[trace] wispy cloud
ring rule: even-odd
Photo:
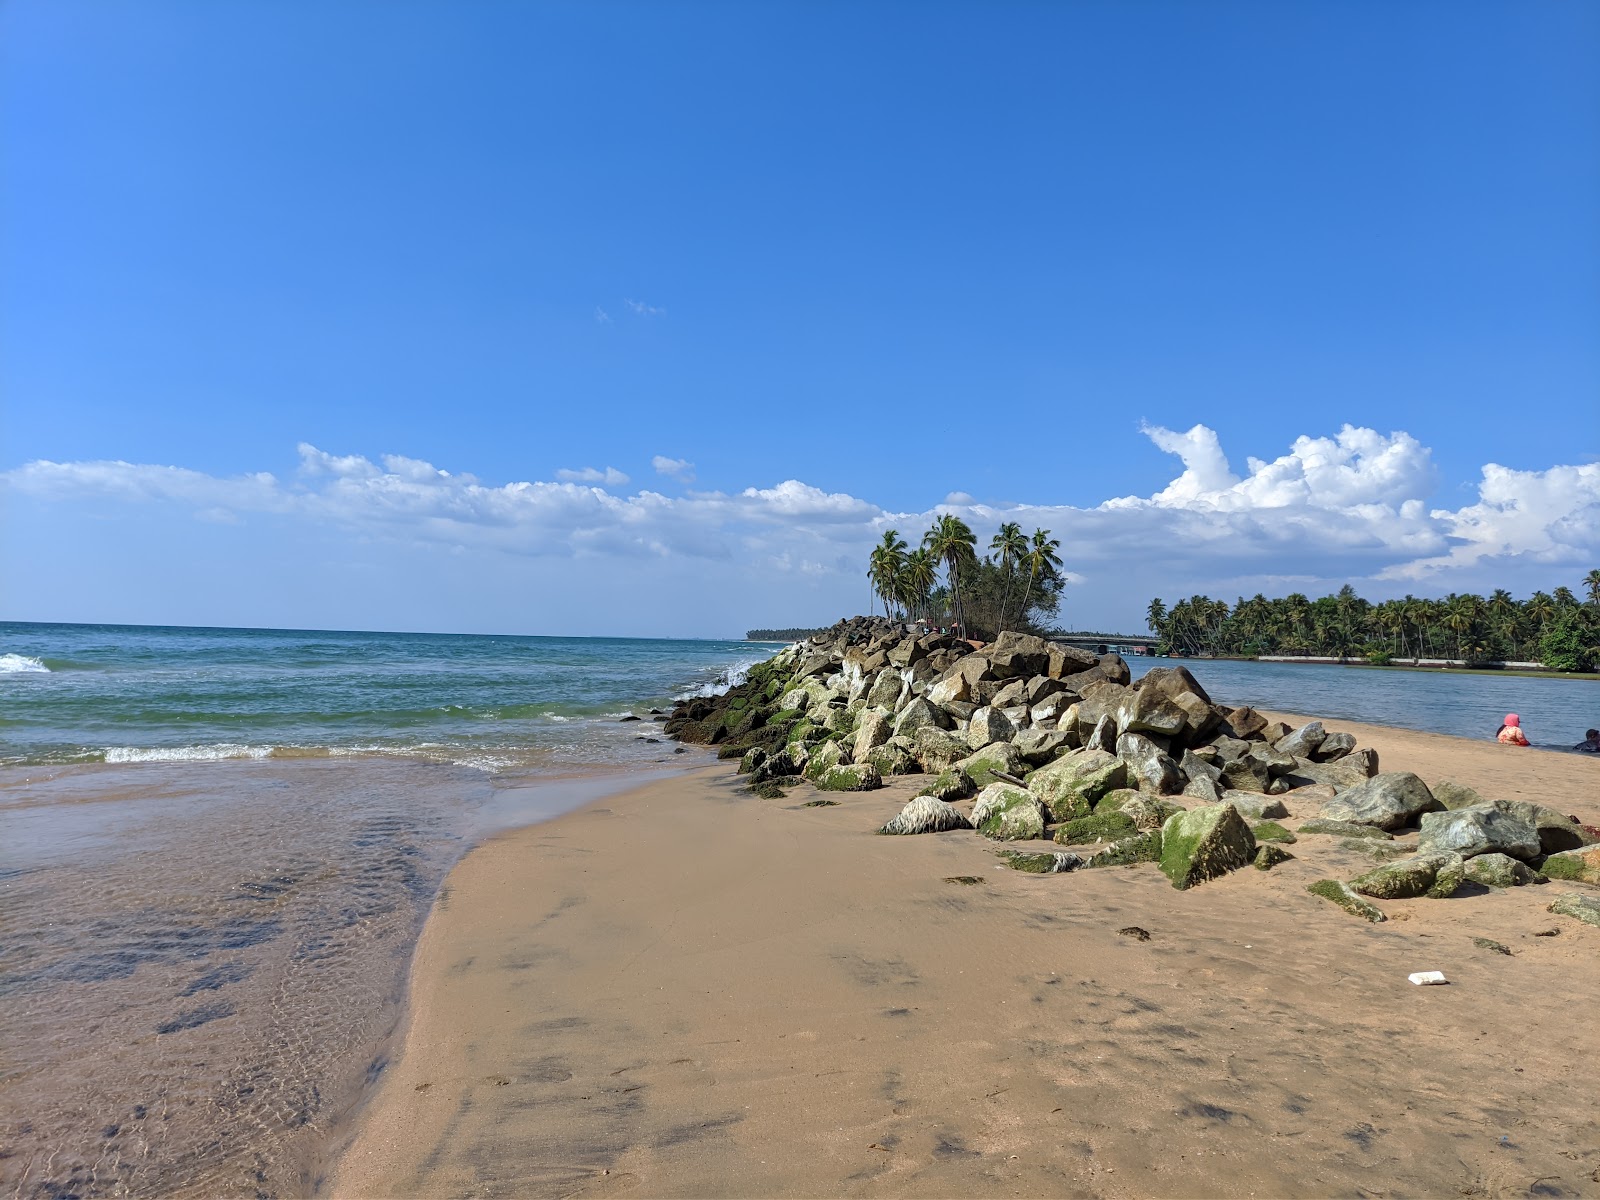
[[[666,316],[666,309],[662,307],[656,307],[634,299],[626,299],[625,304],[636,315],[648,317]]]
[[[564,482],[579,483],[597,483],[615,487],[625,485],[630,482],[630,477],[618,469],[608,466],[602,470],[591,467],[576,469],[560,469],[555,472],[557,479]]]
[[[694,481],[693,463],[684,459],[675,459],[661,455],[657,455],[652,458],[652,466],[658,474],[670,477],[686,483]]]
[[[855,605],[866,550],[890,527],[914,541],[940,511],[957,511],[984,542],[1003,520],[1050,528],[1059,537],[1081,614],[1096,595],[1108,618],[1140,612],[1150,595],[1209,590],[1228,595],[1290,585],[1303,590],[1366,579],[1375,597],[1408,587],[1547,587],[1575,580],[1600,557],[1600,463],[1520,472],[1489,463],[1482,470],[1475,501],[1456,510],[1428,506],[1436,472],[1429,449],[1407,434],[1346,427],[1331,436],[1304,436],[1270,463],[1251,459],[1244,474],[1234,472],[1214,431],[1197,425],[1185,432],[1149,427],[1145,435],[1183,463],[1168,485],[1148,496],[1115,497],[1092,507],[1015,503],[989,506],[960,491],[922,512],[893,512],[859,496],[826,492],[798,480],[734,492],[613,494],[593,484],[620,485],[627,477],[614,468],[562,470],[554,482],[524,481],[493,485],[404,456],[336,455],[302,444],[299,470],[286,479],[264,472],[225,478],[181,467],[121,462],[33,462],[0,474],[0,488],[54,503],[107,498],[123,509],[166,505],[213,522],[264,514],[407,545],[435,543],[470,552],[617,558],[640,581],[650,579],[648,562],[712,561],[745,581],[753,606],[786,575],[818,579],[817,605]],[[690,478],[692,463],[657,455],[652,467],[675,480]]]
[[[609,313],[602,307],[597,305],[594,311],[595,322],[605,324],[612,323],[613,320]]]

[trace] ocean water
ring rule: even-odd
[[[478,837],[549,816],[709,757],[662,740],[649,709],[724,687],[778,647],[745,643],[0,624],[0,1148],[0,1195],[30,1197],[160,1194],[218,1196],[311,1195],[352,1108],[384,1068],[416,936],[449,867]]]

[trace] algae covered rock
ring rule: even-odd
[[[1324,879],[1307,886],[1307,890],[1312,894],[1328,900],[1336,904],[1347,912],[1370,922],[1377,923],[1385,921],[1386,917],[1380,908],[1358,894],[1340,880]]]
[[[1236,809],[1227,804],[1188,810],[1172,815],[1162,827],[1161,869],[1176,888],[1186,889],[1247,865],[1253,860],[1257,849],[1253,834]]]
[[[1545,858],[1540,870],[1548,879],[1600,885],[1600,846],[1591,846],[1552,854]]]
[[[917,697],[904,707],[895,718],[893,732],[897,735],[913,735],[924,729],[940,729],[948,722],[941,710],[922,697]]]
[[[1088,815],[1097,801],[1109,792],[1124,786],[1127,779],[1127,766],[1117,757],[1098,750],[1086,749],[1066,753],[1053,762],[1032,772],[1027,778],[1028,790],[1045,805],[1054,820],[1061,821]]]
[[[872,764],[883,777],[921,773],[920,765],[903,746],[889,742],[869,750],[862,761]]]
[[[1229,790],[1223,793],[1221,802],[1233,805],[1246,818],[1252,820],[1274,819],[1288,816],[1288,810],[1278,798],[1261,794]]]
[[[1338,837],[1368,839],[1380,841],[1392,840],[1392,834],[1378,828],[1344,821],[1321,818],[1314,818],[1299,825],[1297,832],[1303,834],[1321,834]]]
[[[805,776],[814,782],[831,770],[849,763],[849,754],[840,743],[834,741],[821,743],[809,754],[804,772]]]
[[[1382,899],[1402,899],[1426,896],[1442,898],[1453,893],[1463,881],[1463,861],[1455,854],[1420,854],[1387,863],[1349,881],[1350,888],[1363,894]]]
[[[1468,807],[1484,803],[1484,798],[1473,788],[1447,780],[1443,780],[1432,786],[1431,791],[1435,798],[1448,810]]]
[[[759,747],[754,747],[744,753],[738,769],[738,774],[749,774],[755,771],[767,761],[768,751]]]
[[[1019,778],[1026,768],[1020,754],[1015,746],[1007,742],[996,742],[982,748],[956,764],[956,769],[968,775],[980,789],[998,781],[995,772],[1001,772]]]
[[[1283,844],[1294,844],[1297,840],[1296,835],[1280,824],[1270,821],[1264,821],[1251,824],[1252,832],[1258,842],[1271,842]]]
[[[1413,824],[1426,813],[1441,811],[1443,807],[1420,778],[1411,772],[1400,771],[1378,774],[1344,791],[1323,805],[1320,815],[1324,818],[1392,830]]]
[[[1506,888],[1534,883],[1539,878],[1532,868],[1525,863],[1500,853],[1492,852],[1469,858],[1465,864],[1465,877],[1468,881],[1492,888]]]
[[[1452,852],[1467,857],[1496,851],[1524,860],[1537,858],[1542,853],[1539,833],[1533,824],[1492,802],[1458,809],[1423,814],[1420,828],[1419,850],[1426,852]]]
[[[1562,894],[1547,907],[1550,912],[1571,917],[1587,924],[1600,927],[1600,896],[1573,892]]]
[[[1265,871],[1270,870],[1284,862],[1293,860],[1294,856],[1280,846],[1272,843],[1267,843],[1259,846],[1254,861],[1254,865],[1257,869]]]
[[[833,791],[864,791],[873,790],[882,786],[882,778],[877,768],[872,763],[835,766],[816,775],[807,774],[818,790]]]
[[[1118,811],[1131,820],[1140,831],[1159,830],[1172,815],[1183,810],[1183,806],[1161,798],[1137,792],[1123,790],[1109,794],[1096,805],[1096,814]],[[1106,806],[1115,797],[1127,797],[1121,803],[1111,807]]]
[[[1153,830],[1120,839],[1090,856],[1086,866],[1091,867],[1119,866],[1145,862],[1158,863],[1161,857],[1162,839],[1160,830]]]
[[[905,835],[973,828],[967,818],[952,806],[928,796],[918,796],[908,802],[897,815],[882,827],[880,833],[892,835]]]
[[[1095,812],[1087,816],[1070,820],[1057,829],[1053,840],[1060,844],[1082,845],[1133,837],[1140,831],[1132,818],[1119,811]]]
[[[971,751],[964,741],[943,730],[933,727],[921,727],[912,735],[913,753],[926,772],[937,773],[951,767],[969,755]]]
[[[930,796],[941,801],[952,802],[966,798],[974,794],[977,790],[972,780],[965,772],[952,768],[941,772],[934,780],[922,789],[921,795]]]
[[[994,783],[983,789],[975,803],[971,820],[981,834],[995,840],[1027,840],[1043,837],[1046,814],[1041,803],[1026,790],[1004,783]]]
[[[1072,738],[1068,733],[1053,729],[1029,728],[1018,733],[1013,743],[1019,753],[1026,762],[1033,765],[1044,765],[1056,758],[1059,754],[1070,748]]]
[[[1068,852],[1050,852],[1034,853],[1006,850],[998,853],[1009,868],[1026,873],[1041,874],[1062,873],[1074,870],[1083,865],[1083,860],[1076,854]]]

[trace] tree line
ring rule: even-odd
[[[823,628],[795,628],[778,629],[751,629],[746,632],[746,641],[796,642],[826,632]]]
[[[1003,630],[1043,633],[1058,610],[1064,579],[1061,573],[1060,542],[1044,529],[1036,529],[1030,537],[1014,521],[1003,524],[989,543],[989,552],[979,559],[977,551],[978,538],[961,518],[948,514],[940,516],[914,549],[894,530],[888,530],[869,556],[867,573],[875,603],[881,600],[886,615],[925,620],[942,627],[958,627],[964,636],[991,639]]]
[[[1535,660],[1556,671],[1593,671],[1600,667],[1600,568],[1583,577],[1584,601],[1565,586],[1519,601],[1502,588],[1487,596],[1455,592],[1439,600],[1412,596],[1374,603],[1362,598],[1347,584],[1335,595],[1312,600],[1300,592],[1272,600],[1260,594],[1230,605],[1198,594],[1167,607],[1159,597],[1146,610],[1150,629],[1160,639],[1159,652],[1245,656],[1294,655],[1363,658],[1375,663],[1422,658],[1451,659],[1473,663]]]

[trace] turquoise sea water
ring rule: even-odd
[[[176,761],[385,753],[494,770],[544,765],[625,763],[651,757],[639,742],[642,731],[618,720],[685,695],[713,690],[780,647],[747,642],[492,636],[0,623],[0,764]]]

